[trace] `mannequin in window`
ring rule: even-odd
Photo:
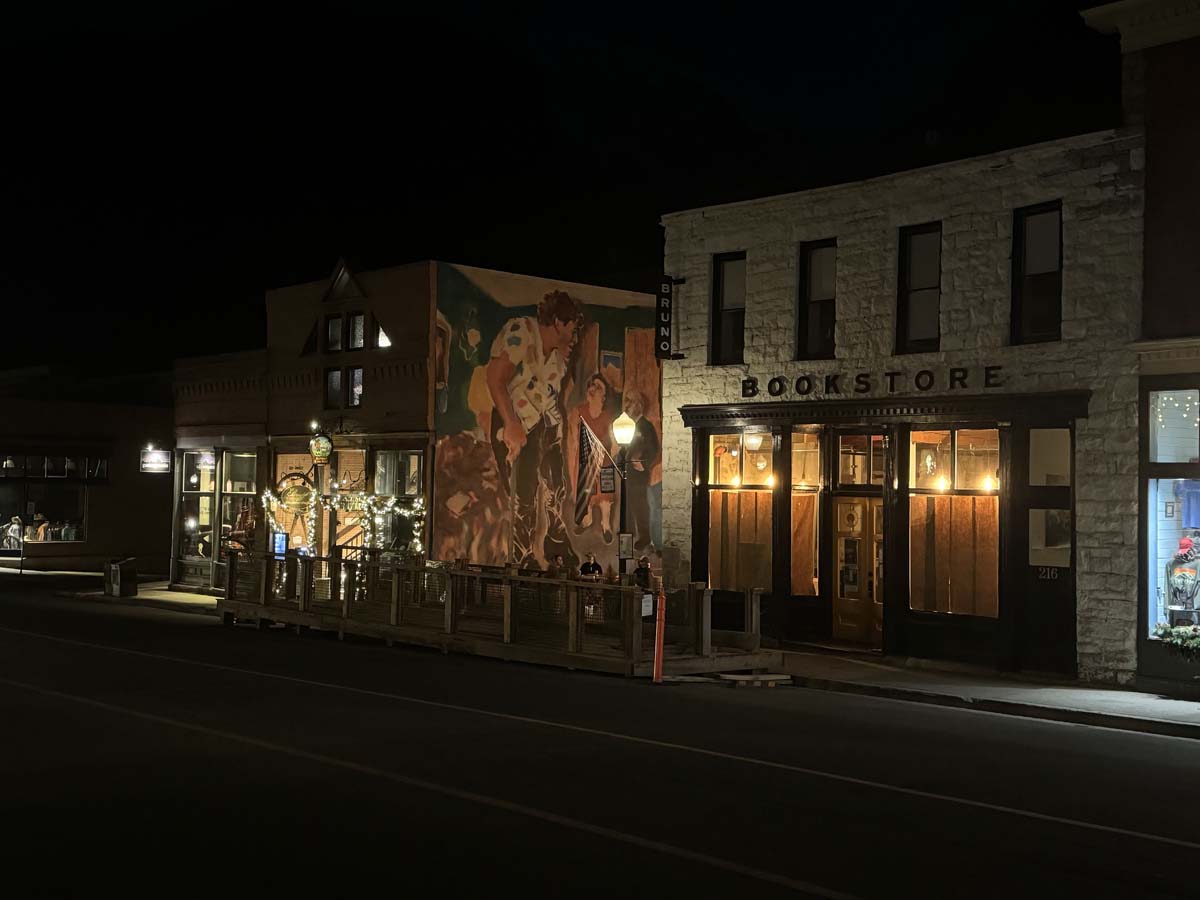
[[[1168,563],[1166,569],[1167,602],[1168,608],[1194,609],[1195,597],[1200,589],[1200,554],[1194,546],[1191,538],[1184,537],[1180,539],[1178,551]]]
[[[4,531],[3,546],[8,549],[20,549],[22,541],[23,524],[19,516],[12,516],[10,522]]]

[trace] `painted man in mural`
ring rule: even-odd
[[[583,318],[580,304],[564,291],[550,291],[539,304],[536,315],[508,319],[494,341],[485,379],[496,411],[490,426],[492,447],[500,473],[500,483],[507,489],[512,510],[511,559],[523,567],[539,567],[533,544],[538,526],[537,501],[541,490],[546,514],[546,529],[541,558],[548,560],[561,553],[572,570],[577,563],[562,515],[565,501],[562,390],[568,362]]]
[[[625,488],[629,491],[627,508],[630,529],[634,536],[634,549],[640,552],[652,545],[649,498],[651,473],[659,451],[659,436],[653,424],[645,415],[645,405],[641,394],[633,389],[624,394],[624,409],[636,424],[635,434],[627,449],[628,464]]]

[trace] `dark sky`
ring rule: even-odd
[[[249,348],[264,343],[263,289],[326,276],[340,254],[362,269],[432,258],[650,291],[661,264],[661,212],[838,182],[1114,125],[1119,117],[1119,51],[1115,40],[1088,31],[1076,11],[1087,4],[1058,2],[774,4],[430,4],[422,14],[390,4],[347,1],[322,5],[122,4],[122,10],[43,4],[41,10],[8,14],[0,41],[6,107],[0,184],[4,229],[0,265],[5,365],[162,366],[175,356]]]

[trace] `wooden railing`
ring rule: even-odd
[[[652,656],[654,611],[643,607],[643,591],[636,586],[570,578],[558,579],[507,569],[381,557],[378,551],[368,551],[360,558],[248,554],[229,557],[225,597],[220,606],[226,616],[306,626],[497,655],[496,646],[529,650],[521,657],[562,663],[562,656],[612,662],[612,671],[631,671]],[[746,632],[714,632],[711,627],[711,594],[701,582],[665,592],[667,657],[711,657],[715,648],[758,649],[757,594],[747,597]]]

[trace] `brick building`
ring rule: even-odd
[[[1197,87],[1197,4],[1129,2],[1086,14],[1095,27],[1125,32],[1125,118],[1122,127],[853,183],[666,215],[665,272],[682,280],[674,299],[678,358],[664,363],[664,560],[678,560],[674,576],[707,582],[714,590],[714,618],[737,615],[741,591],[762,589],[764,632],[778,641],[835,641],[899,653],[1120,681],[1190,676],[1153,635],[1162,625],[1196,621],[1195,601],[1173,604],[1168,571],[1185,508],[1200,529],[1198,440],[1197,309],[1194,301],[1200,243],[1196,228],[1196,116],[1178,105]],[[1167,514],[1176,518],[1153,534],[1146,523]]]

